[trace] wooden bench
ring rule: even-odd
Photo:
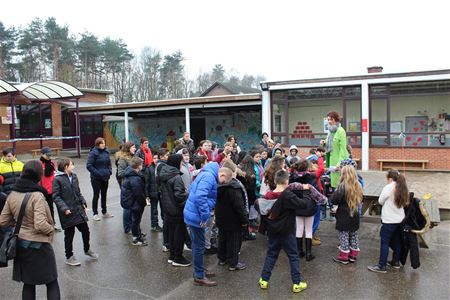
[[[398,159],[377,159],[378,164],[379,163],[380,167],[380,171],[394,167],[404,169],[417,170],[420,168],[408,167],[403,167],[398,164],[419,164],[421,165],[421,169],[423,170],[427,167],[426,166],[429,161],[427,160],[418,160]],[[392,163],[388,165],[384,164],[387,163]],[[391,165],[393,164],[397,164],[395,166]]]
[[[36,156],[40,155],[41,151],[41,149],[33,149],[32,151],[31,149],[33,160]],[[59,148],[50,148],[54,154],[54,155],[59,156],[60,152],[63,149]]]

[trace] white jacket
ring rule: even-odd
[[[382,223],[389,224],[397,224],[402,222],[405,217],[405,215],[403,207],[399,208],[395,205],[394,198],[394,193],[396,185],[396,182],[391,182],[383,188],[378,201],[382,206],[382,210],[381,215]]]

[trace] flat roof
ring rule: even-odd
[[[168,110],[189,108],[205,108],[210,107],[214,107],[241,106],[260,104],[261,102],[261,94],[257,93],[256,94],[228,95],[188,98],[172,99],[168,99],[148,101],[123,103],[113,103],[89,106],[87,107],[80,107],[80,112],[95,112],[110,113],[126,111],[138,111],[167,109]]]
[[[361,80],[374,79],[384,79],[404,77],[430,76],[435,75],[441,75],[450,74],[450,69],[445,69],[443,70],[419,71],[414,72],[392,73],[372,73],[361,75],[352,76],[330,77],[322,78],[302,79],[298,80],[276,81],[266,81],[260,83],[263,90],[267,89],[271,86],[286,85],[297,84],[320,83],[332,82],[347,81]]]

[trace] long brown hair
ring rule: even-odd
[[[344,186],[346,200],[350,210],[350,216],[353,216],[354,213],[357,213],[359,203],[361,202],[363,196],[363,192],[357,176],[356,171],[354,167],[350,165],[345,165],[341,170],[340,184]]]
[[[269,186],[272,191],[276,188],[275,177],[275,173],[280,170],[282,169],[283,161],[284,163],[284,159],[285,158],[280,155],[275,155],[270,161],[264,174],[264,182]]]
[[[389,178],[391,179],[396,183],[394,195],[394,202],[397,207],[400,208],[407,206],[409,203],[409,193],[405,178],[399,171],[395,169],[392,169],[388,171],[387,176],[388,180]]]

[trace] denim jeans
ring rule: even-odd
[[[389,245],[393,250],[393,260],[398,261],[400,257],[401,245],[400,224],[387,224],[383,223],[380,232],[380,251],[379,266],[383,267],[386,266],[389,252]]]
[[[205,229],[192,226],[189,226],[190,236],[191,234],[192,246],[193,267],[194,269],[194,278],[201,279],[205,277],[204,270],[204,263],[205,241]]]
[[[129,209],[123,209],[123,224],[124,232],[127,233],[131,231],[132,221],[131,210]]]
[[[286,236],[276,237],[269,237],[268,242],[268,247],[265,261],[261,276],[262,280],[269,281],[271,274],[279,255],[282,248],[287,255],[289,260],[291,272],[291,277],[294,284],[300,283],[301,279],[299,262],[299,256],[297,247],[297,243],[295,233],[292,233]]]
[[[317,211],[314,217],[313,228],[313,235],[315,235],[315,232],[318,230],[320,221],[321,213],[321,205],[318,204],[317,207]]]

